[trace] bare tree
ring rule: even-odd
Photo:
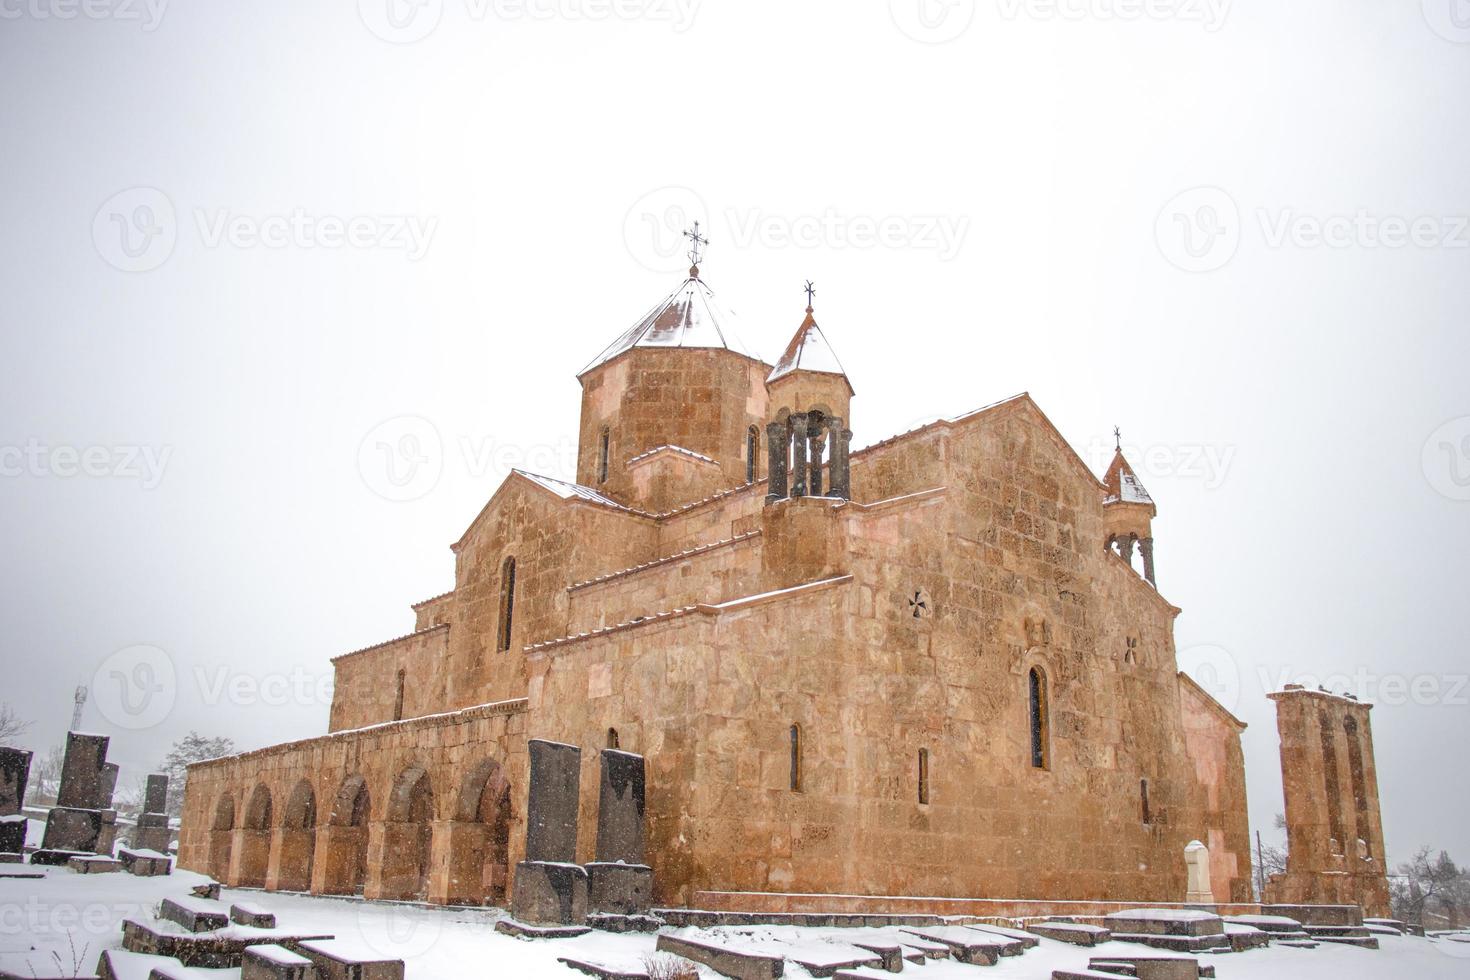
[[[6,704],[0,704],[0,745],[10,745],[30,728],[31,722],[20,717],[10,705]]]
[[[55,745],[38,762],[33,764],[30,789],[31,803],[41,805],[54,805],[58,797],[64,760],[65,751],[63,746]]]
[[[1458,868],[1446,852],[1442,851],[1434,858],[1429,846],[1422,846],[1410,861],[1400,865],[1390,883],[1391,901],[1395,915],[1404,921],[1431,927],[1454,927],[1461,923],[1470,904],[1470,873]]]
[[[175,743],[160,766],[160,771],[169,777],[167,808],[169,814],[176,817],[181,816],[188,765],[233,754],[234,744],[232,739],[225,737],[206,737],[192,730],[185,738]]]

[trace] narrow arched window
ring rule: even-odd
[[[1145,778],[1140,780],[1140,787],[1142,822],[1146,825],[1152,825],[1152,817],[1149,794],[1149,781]]]
[[[790,771],[789,786],[792,791],[801,792],[803,787],[802,756],[802,733],[799,725],[792,724],[789,731]]]
[[[397,721],[403,719],[406,676],[406,671],[403,669],[398,669],[396,677],[396,690],[393,714],[393,720]]]
[[[607,747],[611,749],[620,749],[620,737],[616,728],[609,728],[607,734]]]
[[[930,797],[930,783],[929,752],[927,748],[920,748],[918,754],[918,803],[928,805]]]
[[[757,476],[757,461],[760,441],[759,428],[752,424],[748,429],[747,440],[747,471],[746,475],[748,483],[754,483]]]
[[[610,446],[610,430],[605,426],[600,432],[599,450],[598,482],[603,483],[607,481],[609,470]]]
[[[1046,677],[1040,667],[1033,667],[1029,673],[1029,707],[1031,763],[1034,768],[1045,769],[1049,767],[1048,718],[1048,697]]]
[[[514,610],[516,575],[516,561],[514,557],[509,557],[504,560],[501,574],[499,628],[497,651],[504,652],[510,650],[514,615]]]

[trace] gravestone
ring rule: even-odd
[[[574,746],[533,739],[529,742],[530,766],[526,861],[575,862],[580,784],[580,749]]]
[[[18,748],[0,748],[0,853],[23,853],[27,823],[22,811],[32,753]]]
[[[1212,904],[1214,900],[1210,876],[1210,857],[1208,849],[1202,842],[1195,840],[1188,844],[1185,851],[1185,858],[1187,869],[1187,892],[1185,900],[1187,904]]]
[[[105,809],[112,807],[120,768],[117,763],[104,763],[99,777],[98,792],[94,805],[98,808]]]
[[[168,776],[164,774],[149,774],[146,780],[145,800],[143,809],[144,813],[167,813]]]
[[[581,926],[587,918],[588,873],[575,862],[580,783],[580,750],[574,746],[532,739],[528,746],[530,757],[530,781],[528,795],[526,860],[517,864],[511,911],[514,919],[530,924]]]
[[[68,732],[60,784],[56,806],[79,809],[103,809],[100,799],[105,761],[109,740],[107,736]]]
[[[601,754],[601,773],[595,862],[587,866],[589,878],[589,908],[597,914],[636,915],[647,912],[652,900],[652,869],[645,864],[645,759],[637,754],[607,748]]]

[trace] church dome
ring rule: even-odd
[[[714,291],[691,269],[691,276],[611,344],[580,372],[579,377],[634,348],[673,348],[724,349],[758,361],[745,347],[734,332],[735,316],[718,302]]]

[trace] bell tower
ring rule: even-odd
[[[1121,432],[1115,426],[1116,452],[1103,481],[1107,489],[1103,505],[1108,548],[1132,567],[1135,548],[1141,556],[1143,578],[1156,587],[1154,548],[1151,521],[1157,514],[1156,505],[1121,450]]]
[[[835,353],[815,320],[813,301],[815,287],[807,281],[808,304],[803,321],[766,382],[771,420],[766,424],[768,459],[768,502],[806,496],[847,499],[850,495],[849,451],[852,434],[848,426],[851,399],[855,393]]]

